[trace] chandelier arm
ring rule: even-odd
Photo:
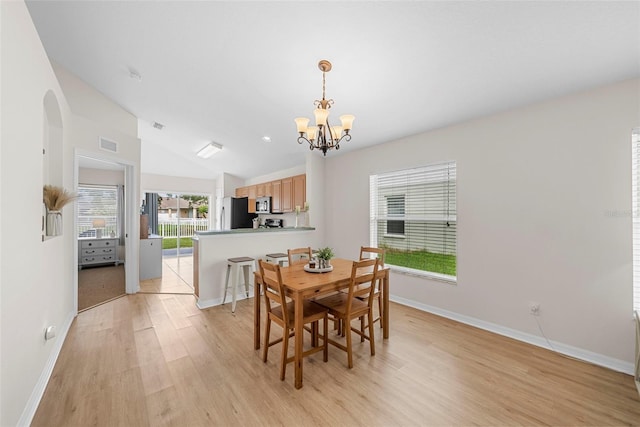
[[[313,150],[315,148],[313,143],[303,135],[300,135],[297,140],[297,142],[300,144],[304,144],[302,143],[306,142],[309,144],[310,148],[310,150]]]
[[[348,134],[344,134],[335,144],[335,149],[337,150],[340,148],[339,145],[343,140],[348,141],[346,142],[350,141],[351,137],[352,136]]]

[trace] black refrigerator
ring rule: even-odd
[[[222,205],[220,222],[222,230],[236,229],[241,228],[253,228],[253,219],[257,217],[257,214],[251,213],[248,212],[248,198],[246,197],[241,198],[229,197],[224,197],[222,203]]]

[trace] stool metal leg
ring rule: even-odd
[[[244,279],[244,283],[246,295],[247,299],[249,296],[249,280],[250,266],[248,265],[244,265],[243,268]]]
[[[232,313],[235,313],[236,304],[236,300],[237,284],[240,278],[239,275],[239,267],[236,265],[234,265],[232,273],[232,284],[233,282],[232,289]]]
[[[222,304],[224,304],[226,300],[227,291],[229,284],[230,272],[231,266],[229,265],[227,265],[226,277],[225,284],[224,296],[223,299]]]

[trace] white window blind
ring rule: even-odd
[[[412,270],[435,273],[455,278],[456,274],[457,226],[456,201],[456,162],[447,162],[413,169],[403,170],[370,176],[370,238],[372,246],[386,249],[385,263]]]
[[[78,220],[77,224],[79,237],[96,237],[94,225],[94,220],[104,220],[103,236],[110,236],[113,231],[114,237],[119,237],[118,216],[118,186],[80,185],[78,189],[78,197],[77,201],[78,211]]]
[[[632,136],[632,214],[633,236],[633,310],[640,310],[640,192],[640,173],[639,169],[640,165],[640,130],[635,130]]]

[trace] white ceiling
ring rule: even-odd
[[[49,56],[139,118],[142,143],[142,172],[210,179],[222,172],[248,178],[303,164],[308,147],[296,144],[295,116],[312,116],[313,101],[321,97],[322,74],[317,67],[319,59],[329,59],[334,65],[327,77],[327,97],[335,100],[331,118],[350,112],[356,116],[351,140],[329,156],[440,127],[600,85],[640,76],[640,2],[523,1],[501,2],[410,1],[366,2],[205,1],[193,2],[32,1],[26,2]],[[199,159],[194,154],[211,140],[221,143],[225,150],[208,160]],[[150,126],[154,120],[167,126],[161,132]],[[130,68],[142,75],[141,82],[130,77]],[[269,144],[260,140],[265,134],[273,139]]]

